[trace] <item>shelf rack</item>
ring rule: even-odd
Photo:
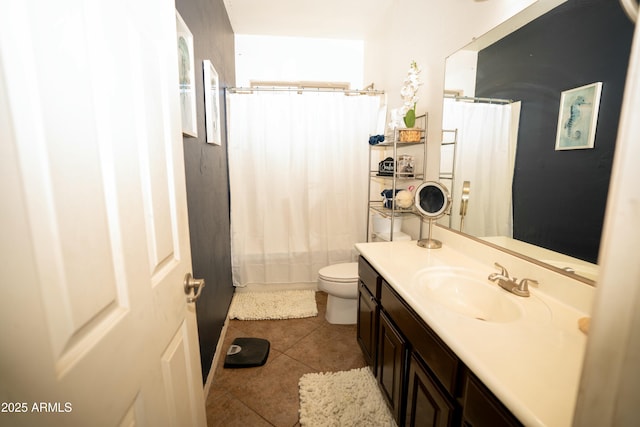
[[[379,199],[372,198],[372,182],[379,180],[384,183],[381,187],[390,188],[395,196],[397,190],[413,185],[417,187],[425,179],[426,171],[427,146],[426,141],[428,116],[424,114],[416,118],[418,126],[412,129],[420,131],[420,141],[400,142],[400,129],[396,129],[386,134],[384,142],[370,146],[369,157],[369,168],[367,230],[367,241],[371,241],[373,234],[371,228],[371,217],[375,212],[386,218],[390,218],[389,240],[393,241],[393,231],[395,219],[399,216],[410,215],[420,216],[413,206],[406,209],[398,208],[394,201],[391,208],[383,207],[382,195]],[[417,156],[420,150],[421,159],[415,158],[416,167],[421,162],[421,171],[416,169],[411,173],[403,173],[397,172],[397,164],[398,156],[405,147]],[[394,167],[393,174],[387,175],[379,175],[378,162],[373,160],[374,153],[378,153],[378,160],[384,159],[389,153],[394,161]],[[422,221],[420,221],[420,237],[422,234]],[[422,150],[411,149],[411,147],[421,147]]]

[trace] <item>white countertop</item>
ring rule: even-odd
[[[417,246],[416,241],[402,242],[381,242],[356,244],[356,248],[415,311],[524,425],[531,426],[571,426],[587,338],[577,327],[579,318],[589,315],[543,292],[544,288],[553,284],[541,284],[540,289],[530,288],[532,297],[524,298],[504,292],[524,309],[525,315],[516,321],[501,323],[479,321],[427,302],[410,285],[415,274],[426,267],[441,266],[463,267],[488,274],[496,271],[493,265],[482,263],[462,252],[445,245],[441,249],[429,250]],[[526,317],[527,307],[548,307],[543,316]]]

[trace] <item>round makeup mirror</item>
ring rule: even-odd
[[[441,183],[433,181],[425,181],[416,189],[415,196],[415,204],[416,208],[421,215],[429,220],[429,225],[428,238],[418,240],[418,246],[430,249],[436,249],[442,246],[441,242],[432,238],[432,230],[433,222],[446,214],[450,206],[451,200],[448,190]]]

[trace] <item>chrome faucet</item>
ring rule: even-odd
[[[498,273],[492,273],[488,276],[488,280],[498,283],[499,286],[508,291],[522,297],[529,297],[530,293],[528,287],[530,285],[537,285],[538,281],[526,278],[521,280],[518,284],[517,278],[510,278],[508,272],[505,267],[496,262],[495,265],[501,271]]]

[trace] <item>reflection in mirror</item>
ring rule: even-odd
[[[474,181],[474,206],[466,221],[466,232],[475,236],[493,236],[497,235],[513,237],[512,210],[512,187],[515,155],[517,144],[516,138],[519,114],[519,103],[492,103],[466,102],[453,99],[445,99],[443,111],[443,129],[457,129],[456,140],[451,144],[443,144],[441,148],[441,171],[440,180],[451,188],[455,202],[447,226],[454,227],[461,221],[458,206],[462,199],[464,181]]]
[[[470,196],[470,181],[464,181],[462,185],[462,193],[459,212],[460,218],[460,231],[463,232],[464,228],[464,219],[466,215],[468,207],[468,204]]]
[[[619,117],[633,32],[633,27],[616,1],[540,0],[524,11],[447,59],[446,71],[440,180],[451,188],[453,201],[452,216],[440,219],[439,224],[455,228],[464,223],[464,232],[536,260],[547,267],[590,283],[597,277],[597,259]],[[555,143],[561,92],[595,82],[602,82],[603,88],[594,149],[555,151]],[[457,208],[462,202],[462,183],[470,180],[474,185],[473,203],[469,204],[463,220]],[[531,14],[535,6],[543,13]],[[575,31],[575,22],[585,31]]]
[[[434,181],[425,181],[416,189],[415,196],[415,205],[418,212],[429,221],[428,238],[418,240],[418,246],[430,249],[436,249],[442,246],[441,242],[432,238],[432,231],[433,223],[438,219],[444,216],[448,211],[451,203],[451,199],[448,191],[446,187],[439,183]]]

